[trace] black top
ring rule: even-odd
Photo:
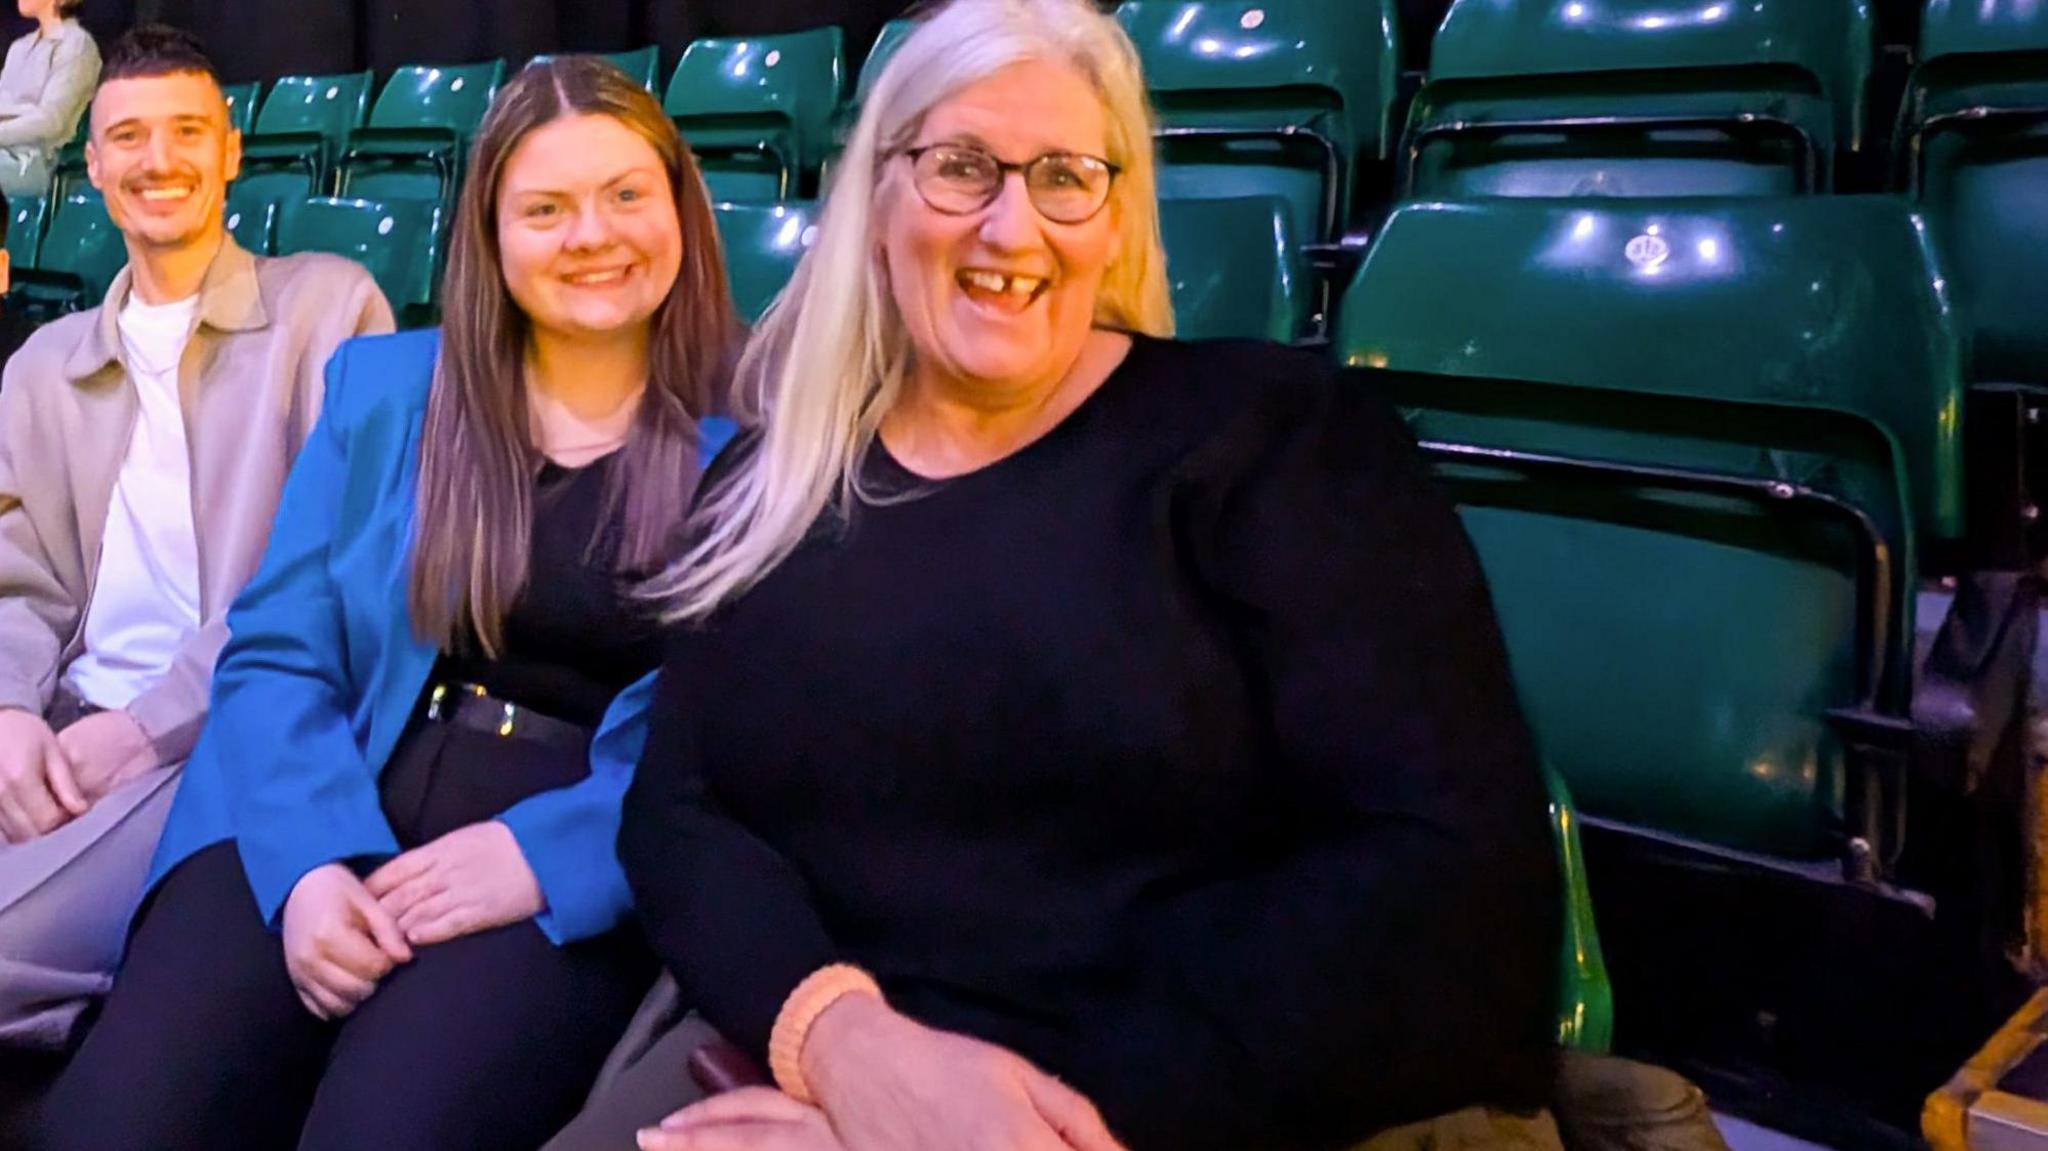
[[[659,633],[651,614],[630,603],[625,580],[612,569],[618,543],[615,529],[597,537],[607,475],[616,452],[574,470],[545,462],[535,481],[534,517],[528,582],[509,612],[503,632],[504,648],[497,659],[484,658],[472,641],[463,652],[442,654],[432,682],[479,684],[496,697],[553,717],[595,727],[618,692],[657,666],[661,653]]]
[[[867,475],[883,487],[920,483],[922,497],[859,507],[848,524],[824,527],[739,601],[670,640],[645,755],[625,804],[621,856],[655,947],[711,1023],[758,1055],[785,996],[821,964],[865,966],[906,1014],[1012,1048],[1088,1094],[1134,1151],[1342,1148],[1371,1130],[1484,1102],[1527,1105],[1546,1097],[1561,922],[1544,789],[1474,553],[1394,413],[1317,356],[1244,341],[1186,344],[1138,339],[1125,363],[1059,427],[1006,459],[954,480],[923,485],[875,448]]]

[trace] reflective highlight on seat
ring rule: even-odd
[[[441,257],[440,238],[443,228],[443,208],[431,201],[402,201],[384,202],[317,197],[283,207],[278,224],[278,249],[284,254],[312,251],[331,253],[353,259],[367,267],[405,327],[432,322]]]
[[[783,199],[798,193],[801,174],[819,168],[831,143],[833,119],[841,97],[845,67],[842,35],[836,27],[776,36],[696,40],[685,50],[663,104],[705,166],[708,181],[726,174],[724,198]]]
[[[714,216],[723,248],[729,282],[738,315],[750,322],[758,319],[794,273],[800,259],[815,239],[818,210],[814,203],[799,201],[775,204],[746,204],[722,203],[714,205]]]
[[[1178,197],[1278,194],[1294,208],[1294,232],[1306,240],[1334,239],[1351,217],[1356,164],[1382,157],[1391,143],[1390,117],[1398,66],[1394,12],[1388,0],[1345,6],[1302,5],[1221,0],[1126,0],[1117,17],[1138,50],[1159,120],[1162,194]]]
[[[1776,195],[1829,189],[1836,149],[1862,149],[1875,33],[1868,0],[1456,0],[1434,42],[1430,76],[1409,115],[1404,189],[1419,197],[1492,195],[1557,196]]]

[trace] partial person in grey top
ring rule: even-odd
[[[65,1049],[84,1009],[108,988],[178,776],[207,715],[213,663],[226,636],[225,610],[261,560],[287,472],[319,413],[326,361],[345,339],[392,330],[391,310],[362,266],[322,253],[263,259],[238,248],[223,226],[222,202],[241,150],[209,62],[189,35],[145,25],[113,45],[94,107],[87,173],[121,232],[130,258],[100,307],[53,321],[32,335],[0,375],[0,1048]]]
[[[101,67],[100,55],[92,36],[73,17],[84,0],[16,0],[19,15],[37,21],[37,30],[14,41],[7,50],[4,69],[0,69],[0,191],[11,197],[17,194],[40,195],[46,190],[56,153],[70,140],[93,95]]]

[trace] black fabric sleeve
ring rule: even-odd
[[[1134,1147],[1186,1146],[1191,1131],[1213,1148],[1340,1146],[1366,1131],[1482,1103],[1535,1105],[1546,1091],[1561,924],[1542,782],[1477,559],[1448,500],[1435,488],[1401,419],[1356,379],[1295,357],[1274,360],[1292,379],[1275,380],[1259,408],[1193,460],[1178,519],[1182,549],[1230,619],[1256,690],[1265,697],[1279,810],[1267,858],[1168,900],[1151,926],[1150,987],[1106,1033],[1099,1101]]]
[[[707,788],[696,744],[696,693],[688,689],[694,668],[690,650],[698,638],[685,632],[675,637],[657,683],[647,742],[623,808],[619,850],[640,918],[655,951],[678,982],[684,997],[729,1040],[764,1060],[769,1036],[784,999],[814,970],[840,960],[801,875],[788,860],[725,813]]]

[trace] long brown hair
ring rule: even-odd
[[[722,407],[732,349],[739,333],[709,201],[694,158],[653,97],[618,69],[597,58],[568,56],[531,64],[499,92],[477,135],[456,216],[443,294],[444,324],[421,441],[408,608],[416,636],[445,650],[474,637],[488,656],[502,648],[504,618],[528,579],[533,515],[532,481],[544,461],[530,434],[523,368],[531,323],[514,301],[501,273],[497,197],[507,161],[525,135],[559,118],[587,114],[607,115],[647,139],[664,164],[680,223],[683,254],[677,280],[651,320],[649,378],[625,445],[607,473],[602,522],[618,524],[616,553],[608,558],[620,572],[647,574],[671,558],[697,469],[697,419]]]

